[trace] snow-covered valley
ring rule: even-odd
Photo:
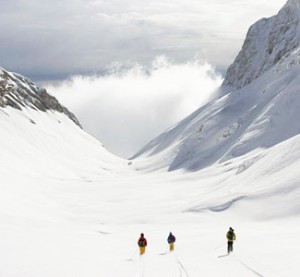
[[[300,199],[299,181],[300,149],[300,136],[296,137],[268,149],[258,149],[222,164],[217,164],[197,172],[189,173],[182,171],[145,173],[127,161],[114,157],[107,152],[100,143],[85,133],[68,118],[58,113],[42,114],[36,111],[18,111],[7,109],[1,112],[1,152],[1,234],[0,238],[1,276],[64,276],[200,276],[298,276],[299,270],[297,266],[300,254],[298,246]],[[233,226],[237,234],[234,253],[227,257],[225,234],[229,226]],[[140,232],[144,232],[149,244],[144,257],[139,257],[136,243]],[[175,252],[166,255],[168,247],[166,240],[169,231],[173,231],[177,238]]]
[[[24,77],[0,69],[0,276],[7,277],[166,277],[170,276],[241,277],[262,276],[273,277],[298,277],[300,273],[299,265],[300,223],[300,155],[299,94],[300,86],[299,41],[297,36],[288,51],[281,51],[285,44],[273,43],[278,37],[288,41],[288,34],[294,35],[299,23],[300,0],[290,0],[277,16],[261,21],[251,29],[247,42],[233,65],[217,97],[149,143],[130,160],[121,159],[112,154],[98,141],[83,130],[74,115],[58,103],[56,99]],[[227,256],[227,241],[225,235],[230,226],[234,228],[237,236],[233,253]],[[142,231],[149,242],[143,257],[139,255],[137,241]],[[175,252],[168,252],[167,236],[171,230],[176,237]],[[292,15],[287,34],[281,37],[282,25],[290,22],[287,15]],[[247,65],[257,65],[259,60],[261,68],[247,72]],[[260,44],[262,34],[268,38]],[[254,50],[250,56],[247,49]]]

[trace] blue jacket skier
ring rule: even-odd
[[[175,236],[171,233],[173,232],[170,232],[168,237],[167,242],[168,242],[170,251],[174,251],[174,244],[176,240]]]

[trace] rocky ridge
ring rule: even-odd
[[[289,0],[283,8],[274,16],[267,19],[265,17],[250,27],[243,45],[242,49],[228,70],[222,87],[227,86],[237,89],[241,88],[249,84],[275,65],[284,61],[298,48],[300,47],[300,0]]]
[[[45,88],[41,88],[28,79],[18,74],[9,72],[1,68],[0,69],[0,107],[4,108],[9,106],[13,108],[21,110],[26,107],[45,112],[49,110],[55,111],[66,114],[74,123],[81,127],[79,122],[73,113],[59,103],[57,99],[49,94]]]

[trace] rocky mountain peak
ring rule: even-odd
[[[43,111],[51,110],[66,114],[74,123],[81,127],[79,122],[75,116],[66,108],[59,103],[57,99],[49,94],[48,93],[45,88],[41,88],[25,77],[18,74],[9,72],[1,68],[0,69],[0,107],[4,108],[8,106],[21,110],[26,107],[33,108],[33,109]]]
[[[223,86],[229,86],[238,89],[243,87],[259,77],[265,72],[284,59],[290,56],[291,53],[300,46],[300,0],[289,0],[284,7],[280,10],[278,14],[268,19],[265,18],[258,21],[258,22],[251,26],[248,32],[242,49],[231,66],[229,67],[224,81]]]

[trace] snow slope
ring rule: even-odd
[[[7,107],[12,107],[16,109],[21,110],[26,107],[31,109],[45,112],[50,110],[59,112],[64,114],[68,116],[75,124],[80,125],[76,117],[66,108],[59,103],[56,98],[48,94],[45,88],[40,88],[30,80],[23,76],[18,74],[7,71],[0,67],[0,107],[4,108]]]
[[[130,166],[124,161],[112,156],[92,138],[86,134],[64,115],[59,113],[42,113],[30,110],[21,112],[5,107],[0,114],[1,132],[0,141],[1,154],[0,213],[0,276],[44,277],[123,276],[153,277],[182,276],[272,276],[299,276],[298,263],[300,256],[298,249],[300,228],[299,224],[300,198],[299,178],[300,154],[300,135],[268,149],[258,149],[220,165],[215,165],[194,173],[143,173],[137,170],[134,163]],[[234,246],[235,252],[230,256],[226,256],[225,233],[231,224],[236,230],[238,240]],[[136,243],[140,232],[144,232],[149,243],[145,256],[139,257]],[[174,253],[168,253],[166,240],[169,230],[177,236]]]
[[[299,95],[300,81],[297,77],[300,73],[300,66],[297,65],[286,71],[275,72],[276,68],[254,81],[249,85],[237,91],[231,92],[207,104],[151,142],[135,156],[133,162],[142,168],[153,169],[167,168],[171,171],[182,168],[192,171],[198,170],[217,162],[223,163],[232,158],[241,156],[257,148],[268,148],[275,145],[300,133],[300,127],[296,122],[300,115],[299,107],[300,100]]]
[[[266,149],[259,148],[223,163],[213,165],[193,173],[186,173],[180,170],[171,173],[163,172],[144,173],[134,160],[131,164],[108,153],[102,145],[76,125],[66,114],[55,111],[42,111],[26,107],[21,110],[10,107],[0,108],[0,177],[0,276],[11,277],[80,277],[107,276],[138,277],[197,276],[202,275],[210,277],[228,276],[232,277],[263,276],[299,276],[299,235],[300,190],[299,186],[300,146],[300,135],[295,136]],[[234,226],[238,239],[234,246],[235,252],[227,257],[225,234],[229,226]],[[140,232],[144,232],[149,243],[145,256],[139,257],[136,243]],[[166,239],[170,230],[177,236],[174,253],[168,253]]]
[[[109,154],[100,143],[83,131],[57,103],[49,108],[49,98],[41,98],[34,84],[24,89],[30,82],[12,75],[0,83],[0,177],[0,276],[11,277],[130,277],[175,277],[179,276],[234,277],[266,276],[271,277],[298,277],[300,273],[299,265],[300,253],[299,249],[300,177],[300,140],[297,108],[299,81],[298,49],[293,49],[287,57],[240,89],[229,91],[199,110],[144,148],[139,157],[129,162]],[[236,230],[237,237],[233,254],[227,257],[225,235],[230,225]],[[137,240],[142,231],[148,240],[146,255],[138,256]],[[173,232],[177,238],[174,253],[169,253],[166,241],[169,231]],[[296,5],[299,1],[289,1],[287,5]],[[178,170],[167,173],[166,168]]]
[[[257,148],[269,148],[300,133],[300,127],[295,122],[300,115],[298,105],[300,101],[299,97],[300,81],[297,77],[300,72],[299,46],[300,40],[299,30],[300,10],[300,0],[293,0],[288,2],[276,16],[258,22],[251,27],[242,50],[235,61],[229,68],[218,98],[215,99],[149,143],[133,157],[134,163],[148,170],[155,170],[164,168],[170,171],[183,168],[191,171],[195,171],[216,163],[220,163],[245,154]]]

